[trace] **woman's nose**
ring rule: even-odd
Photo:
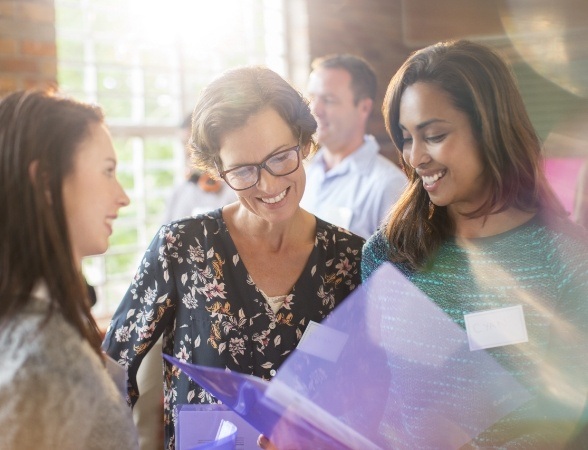
[[[119,199],[118,204],[119,202],[120,207],[128,206],[130,203],[130,199],[126,193],[120,182],[117,181],[118,186],[120,191],[119,194]]]
[[[259,175],[259,179],[257,183],[257,188],[266,192],[271,192],[271,188],[278,177],[272,175],[266,168],[261,168]]]
[[[415,140],[411,144],[410,148],[403,151],[403,157],[406,163],[408,163],[412,168],[416,168],[420,165],[428,161],[430,158],[427,152],[425,144]]]

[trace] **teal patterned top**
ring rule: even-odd
[[[490,237],[469,240],[467,244],[452,239],[445,241],[424,270],[415,273],[400,265],[396,265],[409,279],[459,325],[465,327],[464,314],[518,305],[522,305],[529,339],[528,342],[483,350],[489,353],[527,388],[533,399],[476,437],[468,448],[548,449],[558,448],[574,434],[586,402],[588,337],[588,233],[570,222],[556,226],[548,225],[537,216],[526,223],[507,232]],[[366,279],[383,263],[387,261],[392,250],[383,232],[379,230],[365,243],[362,262],[362,279]]]

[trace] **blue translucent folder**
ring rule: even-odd
[[[375,449],[382,448],[409,449],[422,448],[457,449],[531,398],[526,390],[485,351],[470,351],[466,333],[390,264],[385,264],[347,298],[321,325],[311,324],[297,348],[285,362],[270,383],[253,376],[185,363],[164,354],[167,359],[283,449]]]

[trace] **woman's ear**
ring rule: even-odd
[[[302,159],[306,159],[309,156],[312,143],[312,141],[310,141],[305,144],[302,144],[301,148],[302,158]]]
[[[367,97],[362,99],[359,102],[359,107],[363,114],[367,117],[369,117],[372,111],[373,107],[373,101],[371,98]]]
[[[44,190],[49,204],[52,204],[52,200],[51,195],[46,178],[43,176],[39,177],[39,160],[34,160],[29,164],[28,171],[29,178],[33,186],[37,184],[40,178],[45,188]]]
[[[35,184],[36,183],[36,179],[38,168],[39,162],[38,160],[34,160],[29,164],[28,171],[29,178],[31,182],[31,183]]]

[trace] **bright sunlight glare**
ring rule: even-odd
[[[239,27],[242,20],[242,12],[254,3],[250,0],[129,0],[128,5],[136,19],[134,33],[143,41],[149,41],[156,44],[182,41],[187,42],[192,42],[196,45],[213,44],[213,40],[222,41],[224,35]]]

